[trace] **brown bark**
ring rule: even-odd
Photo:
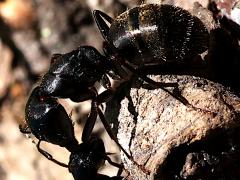
[[[113,115],[120,108],[118,119],[119,124],[118,135],[119,142],[132,156],[135,161],[149,171],[149,174],[145,173],[122,153],[121,156],[125,167],[129,174],[128,179],[186,179],[213,179],[235,177],[240,177],[238,170],[240,166],[235,164],[240,158],[238,154],[240,142],[238,139],[240,122],[239,118],[240,108],[240,99],[233,92],[219,84],[204,79],[187,76],[151,76],[155,81],[164,82],[178,82],[180,93],[191,104],[187,106],[161,89],[148,90],[140,87],[132,88],[121,103],[121,108],[118,106],[111,106]],[[116,98],[111,103],[116,105]],[[106,114],[109,119],[111,114]]]

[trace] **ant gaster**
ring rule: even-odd
[[[45,97],[41,92],[40,88],[36,87],[32,92],[27,103],[26,108],[26,121],[28,127],[24,128],[20,128],[23,133],[32,133],[39,141],[37,144],[38,151],[45,156],[45,157],[61,166],[68,168],[72,174],[75,180],[86,179],[123,179],[119,176],[109,178],[111,177],[97,173],[99,168],[104,165],[105,159],[112,165],[122,169],[122,165],[112,162],[110,158],[108,157],[102,140],[98,138],[90,137],[88,141],[79,144],[74,135],[74,130],[71,119],[69,117],[63,106],[57,102],[57,99],[52,97]],[[64,147],[71,152],[68,165],[61,162],[55,159],[47,152],[40,147],[41,141],[44,141]]]
[[[170,68],[177,66],[181,66],[181,64],[187,65],[197,55],[202,53],[207,50],[209,41],[209,34],[206,28],[199,18],[192,15],[187,11],[175,6],[167,5],[145,4],[124,12],[115,19],[113,19],[103,12],[96,10],[93,12],[96,22],[108,48],[111,52],[107,51],[106,55],[110,54],[113,56],[117,54],[117,56],[113,57],[116,61],[120,61],[116,58],[122,57],[123,60],[120,65],[136,67],[142,73],[146,74],[145,69],[150,66],[158,67],[162,66],[161,70],[167,67]],[[109,28],[105,21],[111,24]],[[158,73],[163,74],[159,70]]]

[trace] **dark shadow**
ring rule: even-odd
[[[218,129],[208,133],[208,138],[195,142],[189,145],[187,144],[183,144],[177,147],[171,151],[167,158],[162,168],[161,166],[161,172],[154,178],[156,179],[177,180],[182,179],[193,180],[197,179],[220,180],[226,180],[230,179],[232,180],[236,180],[240,178],[240,170],[239,172],[240,164],[240,152],[239,127],[231,130],[226,131],[223,129]]]

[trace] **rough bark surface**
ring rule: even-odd
[[[119,123],[118,136],[119,142],[132,156],[135,162],[144,167],[149,173],[145,172],[130,160],[122,153],[122,159],[125,167],[129,174],[128,179],[195,179],[231,179],[240,177],[238,170],[240,166],[236,163],[239,158],[239,142],[238,134],[240,122],[239,116],[240,114],[240,99],[228,89],[219,84],[204,79],[187,76],[151,76],[155,81],[164,82],[178,82],[180,93],[191,105],[187,106],[182,103],[161,89],[156,89],[150,90],[142,88],[132,88],[126,96],[121,102],[121,106],[110,106],[116,115],[116,108],[120,108],[118,119]]]

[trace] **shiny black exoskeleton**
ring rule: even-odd
[[[198,54],[200,54],[207,50],[209,41],[209,34],[205,26],[197,17],[193,16],[187,11],[175,6],[167,5],[145,4],[129,10],[123,13],[113,20],[101,11],[94,11],[96,21],[106,42],[117,52],[133,65],[140,66],[158,65],[172,64],[172,65],[188,63],[189,60]],[[112,25],[108,28],[101,17],[101,16]]]
[[[65,98],[69,98],[76,102],[84,101],[90,99],[96,95],[95,89],[90,89],[97,81],[102,80],[108,79],[106,75],[106,71],[110,69],[110,65],[104,56],[99,53],[95,48],[88,46],[82,46],[77,49],[63,55],[58,54],[53,56],[51,61],[51,65],[47,73],[43,77],[40,85],[41,91],[45,92],[49,96]]]
[[[121,179],[121,177],[110,177],[97,173],[98,169],[104,165],[105,159],[111,164],[119,168],[122,168],[122,166],[116,163],[112,162],[106,153],[103,141],[97,138],[89,137],[89,140],[83,143],[79,144],[74,135],[74,129],[71,120],[62,105],[58,103],[56,98],[48,97],[43,96],[39,87],[36,87],[32,92],[27,103],[26,108],[26,119],[27,127],[20,130],[24,133],[32,133],[39,141],[37,145],[39,152],[45,156],[45,157],[63,167],[67,167],[72,174],[75,180],[86,179],[92,179],[96,180],[105,179]],[[44,141],[64,147],[71,152],[68,165],[58,161],[52,157],[49,153],[44,150],[40,148],[41,141]]]

